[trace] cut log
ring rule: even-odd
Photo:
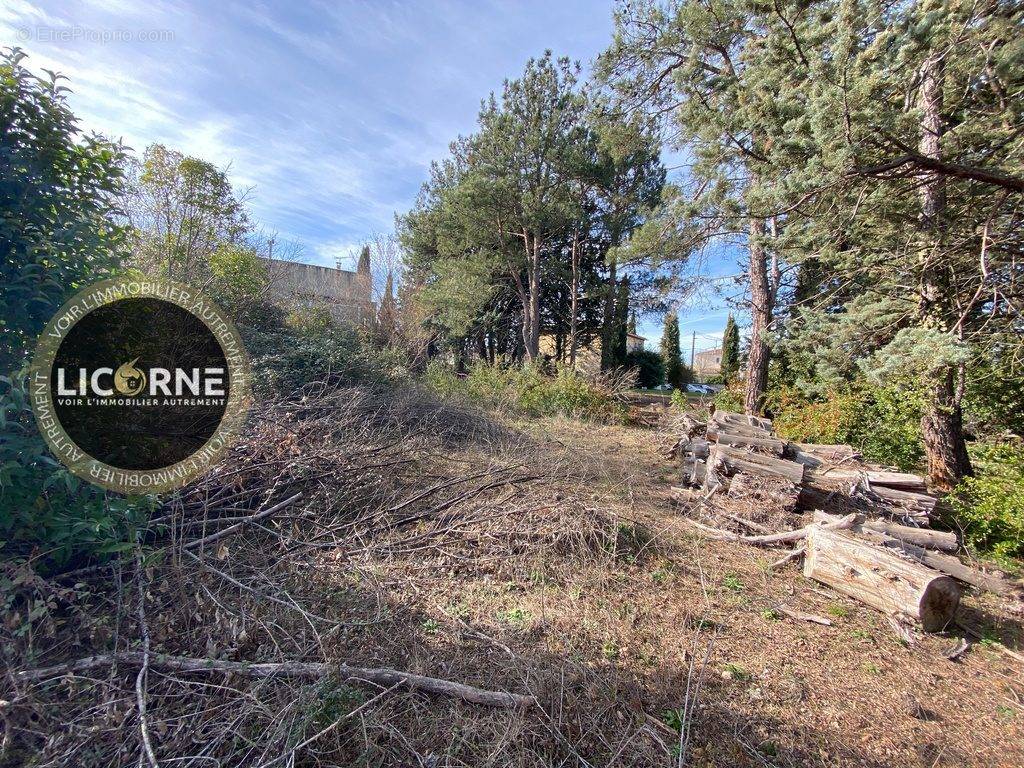
[[[868,492],[890,504],[901,507],[921,515],[930,516],[934,513],[938,500],[934,497],[925,494],[877,485],[870,484]]]
[[[777,457],[782,457],[784,446],[783,441],[772,437],[765,438],[732,433],[723,431],[712,430],[709,426],[708,437],[721,445],[757,448],[766,451]]]
[[[711,419],[708,424],[707,431],[709,439],[714,439],[712,433],[723,432],[729,432],[729,433],[769,439],[775,436],[769,431],[747,425],[739,424]]]
[[[877,531],[865,531],[865,533],[878,539],[880,544],[890,549],[901,552],[922,564],[973,586],[999,594],[1007,594],[1015,590],[1015,585],[1010,581],[995,575],[986,573],[962,563],[956,556],[932,551],[923,547],[891,537]]]
[[[838,591],[886,613],[904,615],[919,621],[926,632],[938,632],[951,622],[961,596],[961,588],[952,578],[915,562],[909,562],[882,548],[848,534],[818,526],[811,526],[808,531],[803,575],[827,585]]]
[[[884,471],[866,471],[865,476],[873,489],[878,486],[913,492],[926,493],[927,487],[924,478],[916,474]]]
[[[683,451],[691,454],[698,459],[705,459],[709,456],[710,450],[710,445],[707,440],[697,438],[693,438],[683,444]]]
[[[853,460],[860,457],[861,453],[851,446],[843,444],[830,445],[824,444],[792,443],[794,450],[798,450],[804,454],[813,457],[821,462],[834,463]]]
[[[771,456],[746,452],[725,445],[716,445],[712,448],[709,463],[716,467],[723,466],[727,474],[732,474],[736,472],[748,472],[752,474],[775,476],[786,478],[798,486],[802,484],[804,479],[804,465]]]
[[[688,414],[684,414],[674,426],[678,431],[677,433],[682,435],[686,440],[691,439],[696,435],[703,431],[705,427],[704,423],[699,422]]]
[[[948,552],[956,552],[959,548],[959,542],[955,533],[902,525],[882,520],[867,520],[864,515],[859,515],[854,532],[872,531],[884,534],[896,539],[922,547],[941,550]],[[837,520],[837,516],[821,511],[814,511],[814,521],[823,522],[831,522]]]

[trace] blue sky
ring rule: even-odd
[[[547,48],[587,64],[609,43],[612,27],[610,0],[548,0],[544,2],[392,2],[387,0],[282,2],[169,2],[154,0],[5,0],[0,5],[0,42],[27,50],[31,68],[58,70],[70,79],[71,103],[84,128],[122,139],[138,152],[154,141],[229,168],[233,183],[249,191],[249,208],[263,227],[301,245],[301,260],[328,264],[347,257],[373,234],[391,231],[395,212],[408,211],[432,161],[445,155],[450,140],[473,129],[480,100]],[[697,351],[716,345],[726,319],[721,300],[712,298],[682,312],[682,334],[698,331]],[[732,256],[716,254],[705,268],[711,274],[735,272]],[[640,326],[656,345],[661,323],[651,319]]]

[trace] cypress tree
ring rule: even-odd
[[[683,371],[679,343],[679,326],[677,313],[671,312],[666,317],[661,343],[661,353],[664,364],[666,382],[675,387],[681,387],[683,383]]]
[[[727,380],[735,376],[739,369],[739,331],[731,312],[727,320],[723,337],[721,368],[721,374]]]

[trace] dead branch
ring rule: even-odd
[[[185,673],[229,673],[260,678],[274,677],[316,679],[333,675],[347,681],[367,681],[383,686],[403,685],[411,689],[460,699],[477,705],[499,707],[524,707],[536,705],[536,697],[478,688],[453,681],[419,675],[388,668],[358,667],[346,663],[300,662],[260,663],[174,656],[156,654],[150,660],[150,667]],[[130,666],[144,664],[144,654],[140,652],[118,652],[86,657],[61,665],[17,672],[13,677],[20,683],[36,682],[116,664]]]

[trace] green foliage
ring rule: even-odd
[[[742,413],[744,410],[744,393],[742,384],[737,381],[728,385],[714,395],[713,401],[716,408],[722,410]]]
[[[588,378],[567,367],[558,366],[554,375],[548,375],[535,366],[513,367],[492,366],[480,361],[472,365],[465,377],[459,377],[447,366],[435,360],[428,365],[425,375],[425,382],[440,395],[451,397],[462,397],[485,406],[533,416],[561,415],[619,422],[625,418],[627,408],[610,386]]]
[[[349,714],[366,702],[366,696],[360,689],[352,687],[332,678],[327,678],[316,686],[314,697],[309,709],[310,719],[313,728],[319,731],[346,718]]]
[[[672,389],[670,400],[672,406],[681,410],[686,410],[689,405],[689,400],[684,390],[678,389]]]
[[[678,315],[673,312],[666,315],[661,342],[661,354],[664,366],[666,382],[677,389],[685,385],[682,359],[681,361]]]
[[[1004,348],[993,354],[977,353],[967,368],[966,393],[964,403],[965,419],[973,429],[990,434],[1009,431],[1018,436],[1024,437],[1024,366],[1014,364],[1015,356]]]
[[[918,469],[923,455],[920,431],[920,403],[905,390],[872,386],[863,381],[842,390],[832,390],[821,397],[810,399],[789,386],[770,392],[769,405],[774,417],[775,429],[782,438],[801,442],[824,443],[847,443],[862,451],[869,460],[909,470]]]
[[[977,476],[965,478],[948,497],[956,526],[963,530],[966,541],[979,552],[1005,561],[1011,558],[1024,558],[1024,447],[1019,442],[977,446],[972,455]]]
[[[280,322],[280,311],[268,300],[269,274],[267,265],[253,249],[233,244],[223,244],[212,253],[208,263],[211,276],[209,292],[213,299],[230,314],[236,323],[261,327],[268,327]]]
[[[120,263],[125,233],[114,221],[116,198],[122,184],[123,149],[98,137],[81,133],[66,102],[67,89],[59,84],[58,75],[44,81],[34,76],[21,64],[25,54],[16,49],[0,53],[0,232],[0,374],[20,369],[30,345],[50,317],[79,286],[107,275]]]
[[[26,380],[21,377],[0,377],[0,558],[14,560],[32,559],[36,568],[46,573],[88,559],[103,559],[134,547],[134,531],[144,524],[156,501],[154,497],[122,498],[76,478],[54,459],[38,431],[31,411]]]
[[[648,350],[634,350],[626,356],[625,367],[637,370],[637,380],[639,387],[650,388],[661,385],[664,381],[664,369],[661,354]]]
[[[721,367],[721,376],[723,383],[728,381],[737,374],[740,365],[739,354],[739,332],[738,327],[731,313],[729,313],[723,336],[723,341]]]
[[[307,333],[291,329],[266,331],[250,328],[243,333],[250,356],[253,374],[253,390],[256,395],[288,394],[311,382],[355,383],[393,385],[408,378],[404,359],[399,351],[377,345],[359,330],[327,324]]]
[[[242,200],[234,191],[225,171],[204,160],[155,144],[147,147],[141,162],[133,164],[133,174],[125,204],[131,231],[133,264],[144,272],[187,282],[206,281],[210,276],[210,259],[217,249],[227,244],[239,245],[251,228]]]

